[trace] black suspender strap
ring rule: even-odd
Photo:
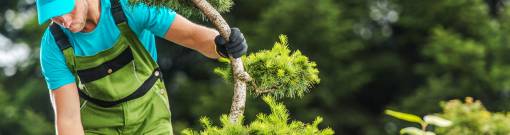
[[[123,52],[111,60],[108,61],[96,67],[82,70],[77,70],[77,73],[80,78],[81,83],[86,83],[94,81],[102,78],[113,73],[133,61],[133,56],[130,47],[127,47]]]
[[[87,95],[81,90],[79,90],[79,96],[84,99],[97,105],[105,108],[112,107],[121,103],[129,101],[140,97],[146,94],[155,84],[160,77],[161,79],[161,73],[158,67],[157,69],[155,69],[149,78],[143,82],[143,83],[140,87],[136,89],[137,90],[129,95],[128,96],[116,101],[106,101],[98,99],[93,98]]]
[[[111,11],[116,24],[119,24],[126,21],[126,17],[122,9],[122,7],[120,3],[120,0],[110,0],[111,6]]]
[[[67,37],[63,31],[58,24],[54,23],[51,23],[50,26],[50,30],[53,36],[54,37],[57,44],[61,51],[62,51],[70,47],[71,47],[71,45]]]
[[[63,30],[59,25],[55,23],[51,23],[49,27],[50,31],[54,38],[55,42],[64,56],[66,61],[66,64],[73,74],[74,72],[75,74],[75,64],[74,51],[68,38],[65,34]]]

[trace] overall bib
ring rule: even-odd
[[[60,49],[63,53],[66,60],[67,65],[76,78],[79,91],[81,108],[81,119],[86,134],[106,134],[110,135],[123,134],[134,134],[138,135],[145,134],[173,134],[170,117],[171,115],[166,91],[158,65],[152,58],[150,54],[144,47],[132,30],[128,26],[123,10],[118,0],[111,0],[112,14],[121,34],[113,46],[92,56],[78,56],[74,55],[74,50],[66,36],[58,25],[54,23],[50,25],[50,29]]]

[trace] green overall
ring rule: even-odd
[[[66,64],[76,77],[80,96],[81,112],[81,119],[86,134],[106,134],[110,135],[121,134],[134,134],[138,135],[143,134],[173,134],[171,124],[169,103],[166,91],[158,65],[151,56],[128,26],[126,19],[118,0],[112,0],[112,14],[119,29],[121,34],[115,43],[112,48],[100,52],[93,56],[75,56],[73,48],[65,36],[61,28],[56,24],[50,25],[50,29],[66,60]]]

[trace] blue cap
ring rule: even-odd
[[[75,0],[36,0],[37,9],[38,21],[39,25],[40,25],[44,23],[50,19],[54,17],[63,15],[69,13],[74,9],[75,5]]]

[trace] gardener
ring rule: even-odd
[[[50,90],[52,104],[55,111],[55,121],[58,134],[68,135],[89,134],[172,134],[169,105],[165,87],[162,80],[160,70],[156,62],[157,58],[155,36],[161,37],[197,51],[210,58],[215,58],[230,56],[237,58],[246,53],[247,45],[241,32],[234,28],[230,37],[231,41],[227,42],[220,37],[217,31],[190,22],[170,9],[162,8],[154,8],[141,4],[132,6],[125,0],[36,0],[39,25],[51,20],[50,24],[42,37],[40,54],[42,72]]]

